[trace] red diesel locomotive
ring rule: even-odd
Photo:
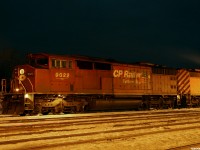
[[[186,93],[182,90],[177,91],[179,84],[177,84],[177,73],[179,78],[181,78],[180,72],[173,68],[161,67],[157,65],[149,64],[132,64],[122,63],[111,60],[81,56],[77,56],[67,55],[65,56],[40,53],[38,54],[28,54],[28,64],[24,65],[16,66],[13,71],[11,82],[11,88],[10,92],[4,95],[4,99],[2,105],[4,114],[20,114],[22,115],[36,113],[48,114],[50,112],[54,113],[81,112],[88,110],[106,110],[129,109],[170,108],[187,105],[187,103],[194,104],[190,102],[192,98],[195,105],[199,106],[198,91],[197,95],[192,97],[191,93]]]

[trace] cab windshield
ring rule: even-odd
[[[29,60],[29,64],[34,67],[39,68],[50,68],[48,66],[49,64],[48,57],[30,57]]]

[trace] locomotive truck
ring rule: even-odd
[[[28,60],[27,64],[16,66],[13,70],[10,86],[10,91],[4,95],[4,98],[2,104],[4,114],[18,114],[23,115],[41,113],[43,114],[54,113],[82,112],[90,110],[106,110],[129,109],[146,109],[155,108],[159,109],[166,108],[182,107],[193,106],[198,107],[200,103],[200,92],[199,88],[200,82],[200,73],[196,70],[178,69],[165,67],[157,65],[145,63],[136,63],[132,64],[119,62],[113,60],[83,56],[73,55],[58,55],[42,53],[38,53],[36,54],[30,54],[27,56]]]

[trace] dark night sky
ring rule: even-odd
[[[200,66],[200,8],[200,0],[81,0],[74,1],[70,0],[2,0],[0,3],[0,35],[1,65],[6,62],[18,62],[25,54],[33,52],[47,52],[57,54],[74,54],[87,55],[96,57],[111,58],[122,61],[135,62],[142,61],[165,65],[175,67],[183,67],[196,68]]]

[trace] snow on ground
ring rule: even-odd
[[[78,127],[76,124],[68,126],[67,124],[71,121],[77,120],[81,117],[93,116],[93,117],[101,115],[108,115],[107,118],[114,118],[109,115],[120,114],[124,114],[126,117],[126,114],[137,114],[142,116],[144,112],[142,111],[131,111],[129,112],[119,112],[93,113],[77,114],[57,115],[35,116],[26,116],[22,117],[14,116],[8,116],[0,115],[0,132],[2,127],[8,127],[11,131],[4,133],[0,133],[0,149],[30,149],[35,146],[39,146],[39,149],[58,150],[62,149],[73,150],[112,150],[110,149],[121,150],[162,150],[169,149],[174,147],[188,145],[196,143],[199,143],[199,145],[184,149],[188,149],[195,148],[200,149],[200,121],[200,117],[188,118],[188,122],[193,120],[193,122],[198,121],[194,124],[187,124],[187,119],[185,124],[182,125],[170,126],[170,118],[167,119],[163,118],[162,122],[149,123],[150,120],[136,120],[117,123],[114,122],[106,123],[78,125]],[[148,111],[146,115],[151,116],[155,112],[165,112],[170,111],[175,112],[179,112],[184,111],[187,115],[187,112],[200,112],[200,108],[193,108],[189,109],[163,110],[156,110]],[[135,126],[133,127],[146,126],[150,125],[155,127],[153,127],[142,130],[133,130],[122,132],[116,132],[112,133],[106,132],[111,130],[132,128],[133,124],[137,124],[141,122],[141,125]],[[31,131],[22,130],[16,131],[12,130],[12,127],[20,127],[29,125],[34,127],[39,125],[44,124],[43,128],[39,128],[37,131]],[[50,130],[45,129],[47,125],[55,123],[66,123],[66,126],[55,126]],[[23,139],[27,140],[23,142],[15,142],[15,144],[1,144],[1,142],[20,140],[25,140]],[[194,127],[195,128],[188,128],[188,130],[182,130],[172,131],[169,129],[177,128],[177,129],[185,127]],[[93,134],[82,136],[72,136],[74,135],[86,133],[93,133],[97,132],[100,134]],[[155,134],[149,134],[141,136],[133,136],[145,133],[147,132],[155,132]],[[169,121],[169,126],[161,126],[164,124],[168,123]],[[181,121],[185,117],[181,117],[177,122]],[[121,137],[123,138],[111,139],[114,137]],[[34,119],[40,119],[41,121],[34,121]],[[95,141],[95,139],[103,139],[99,141]],[[80,143],[80,141],[89,141],[87,142]],[[170,132],[159,132],[162,131],[166,131],[166,130]],[[22,122],[25,120],[30,120],[26,122]],[[92,122],[95,118],[91,119],[91,123]],[[63,119],[59,120],[59,118],[67,118]],[[72,119],[74,120],[68,120],[68,118]],[[38,139],[36,140],[30,140],[32,139]]]

